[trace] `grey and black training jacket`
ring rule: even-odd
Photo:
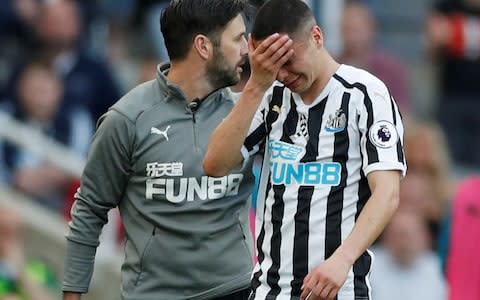
[[[227,294],[248,287],[252,268],[251,239],[246,215],[249,197],[255,181],[249,163],[227,176],[216,178],[206,176],[203,171],[202,162],[211,133],[230,111],[234,105],[232,93],[227,89],[218,90],[206,97],[196,109],[188,106],[185,96],[177,86],[167,81],[168,64],[159,66],[157,79],[139,85],[123,97],[100,118],[77,194],[67,237],[67,251],[63,291],[86,293],[92,276],[94,258],[100,234],[110,209],[118,206],[126,231],[125,258],[122,268],[121,298],[125,300],[144,300],[209,299]]]

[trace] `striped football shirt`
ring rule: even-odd
[[[300,97],[279,83],[275,83],[265,96],[255,116],[242,150],[244,158],[265,153],[258,194],[256,230],[258,262],[253,272],[251,299],[299,299],[304,278],[310,270],[332,255],[352,230],[359,215],[371,194],[366,176],[374,170],[400,170],[404,176],[407,169],[402,147],[403,139],[403,126],[400,113],[386,86],[377,78],[365,71],[342,64],[312,104],[305,104]],[[353,266],[344,285],[338,293],[338,300],[371,299],[368,277],[373,256],[371,252],[365,251]]]

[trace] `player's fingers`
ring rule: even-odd
[[[303,289],[303,288],[307,282],[309,282],[312,277],[312,274],[314,273],[310,272],[304,277],[302,288],[301,286],[301,289]]]
[[[329,300],[334,299],[337,294],[339,290],[339,288],[333,287],[332,287],[329,292],[325,299]]]
[[[286,41],[283,45],[270,55],[270,60],[274,65],[278,65],[280,60],[282,59],[283,61],[284,56],[289,54],[289,51],[293,51],[293,49],[291,47],[293,43],[293,42],[291,39]]]
[[[316,286],[316,282],[314,277],[310,277],[308,280],[304,279],[304,283],[301,289],[302,291],[301,295],[301,299],[307,299],[307,297],[312,297],[312,291],[314,290]]]
[[[255,50],[259,53],[261,53],[265,52],[267,48],[268,48],[276,41],[281,37],[280,34],[276,33],[274,33],[263,40],[258,46]],[[252,44],[253,46],[253,42],[252,40]]]
[[[281,67],[293,56],[294,52],[294,50],[293,49],[289,49],[288,52],[284,53],[283,56],[282,56],[275,62],[274,67],[279,69]]]
[[[317,292],[318,294],[319,296],[320,294],[320,299],[326,299],[324,300],[329,299],[331,298],[328,298],[332,289],[333,288],[329,285],[326,285],[322,290]]]
[[[292,43],[290,38],[286,35],[282,35],[274,42],[267,48],[265,49],[263,53],[264,59],[271,59],[274,54],[278,52],[280,53],[284,53],[285,52],[290,48]]]
[[[300,299],[305,300],[312,300],[313,290],[309,288],[304,288],[300,296]]]

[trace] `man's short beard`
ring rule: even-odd
[[[214,56],[213,54],[214,59],[207,64],[207,79],[214,89],[217,89],[237,84],[240,80],[240,76],[237,71],[238,65],[231,67],[228,62],[223,53],[218,46],[215,46],[213,50]]]

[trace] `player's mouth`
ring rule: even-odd
[[[286,86],[291,89],[297,87],[297,84],[298,86],[300,80],[300,76],[297,76],[297,77],[285,83]]]

